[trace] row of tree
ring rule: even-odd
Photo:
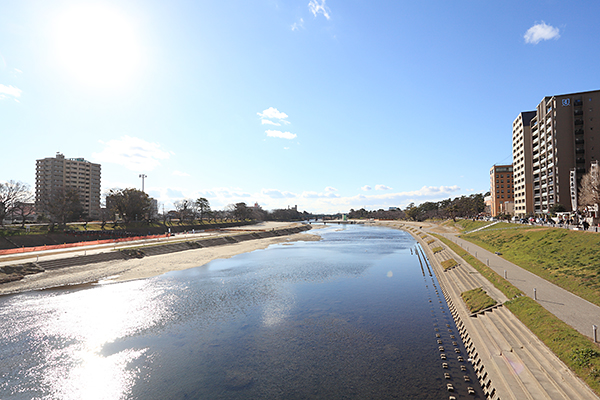
[[[474,195],[458,197],[454,199],[448,199],[437,202],[425,202],[417,206],[412,202],[403,210],[396,208],[389,210],[382,209],[369,211],[363,208],[358,210],[351,209],[347,217],[353,219],[364,219],[368,218],[381,219],[407,219],[417,221],[421,221],[430,218],[455,218],[460,217],[467,218],[477,216],[485,211],[484,194],[474,194]]]
[[[416,207],[412,202],[405,209],[406,217],[411,220],[420,221],[431,218],[441,218],[445,219],[450,218],[471,218],[476,217],[485,211],[485,207],[484,194],[472,194],[474,195],[457,197],[453,199],[447,199],[437,202],[425,202]]]
[[[369,211],[362,208],[358,210],[351,209],[348,214],[348,218],[353,219],[380,219],[393,220],[402,219],[406,218],[406,213],[399,208],[397,208],[390,210],[384,210],[382,209]]]
[[[204,219],[217,221],[218,220],[224,221],[233,220],[244,221],[248,220],[257,221],[290,221],[305,220],[314,216],[305,211],[301,213],[296,208],[276,209],[271,211],[265,210],[257,204],[250,207],[244,202],[240,202],[226,206],[224,210],[211,210],[209,201],[205,198],[199,198],[195,200],[189,199],[178,200],[174,203],[175,209],[175,214],[180,222],[190,222],[196,220],[202,221]]]

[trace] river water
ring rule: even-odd
[[[454,348],[467,356],[436,280],[417,256],[418,245],[408,233],[390,229],[351,225],[312,230],[323,237],[322,241],[278,245],[184,271],[172,272],[155,278],[121,283],[87,285],[26,293],[0,297],[0,399],[360,399],[373,398],[448,399],[447,383],[453,383],[458,394],[466,393],[465,374],[476,380],[470,363],[458,363]],[[449,369],[442,369],[438,339],[443,341]],[[482,390],[476,382],[470,382],[479,396]],[[461,371],[458,365],[467,365],[467,371]],[[451,373],[451,379],[445,379],[444,372]]]

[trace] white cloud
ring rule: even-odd
[[[304,23],[303,18],[299,18],[301,19],[297,22],[293,24],[292,23],[291,30],[294,31],[301,29],[299,28],[304,28]]]
[[[335,198],[340,198],[342,197],[338,194],[332,191],[327,191],[324,193],[320,192],[322,193],[311,191],[304,191],[300,197],[308,199],[314,199]]]
[[[124,136],[119,139],[107,141],[106,143],[99,141],[107,147],[99,153],[93,153],[92,156],[96,161],[117,164],[134,171],[150,171],[160,165],[159,160],[167,159],[171,156],[169,152],[160,149],[160,144],[148,142],[142,139],[134,137]]]
[[[261,189],[261,194],[270,198],[276,199],[287,198],[295,198],[298,196],[294,193],[285,191],[281,191],[276,189]]]
[[[262,119],[261,122],[261,124],[265,125],[266,124],[268,125],[281,126],[281,123],[274,122],[270,120]]]
[[[262,119],[268,118],[269,119],[276,119],[283,120],[289,117],[288,116],[288,115],[284,113],[279,111],[275,108],[274,107],[270,107],[262,112],[263,113],[257,113],[261,118]]]
[[[297,135],[289,132],[284,132],[276,130],[268,130],[266,131],[265,131],[269,137],[274,137],[286,139],[293,139],[297,137]]]
[[[333,187],[329,187],[329,186],[325,188],[325,191],[328,192],[334,192],[339,191],[335,188]]]
[[[18,73],[22,73],[22,71],[20,69],[14,68],[14,71]]]
[[[262,125],[267,125],[280,126],[283,124],[291,124],[287,121],[288,115],[285,113],[280,111],[273,107],[271,107],[261,112],[256,114],[260,116]],[[268,130],[264,132],[266,132],[268,137],[275,137],[287,139],[293,139],[297,137],[297,135],[290,132],[284,132],[277,130]]]
[[[22,90],[12,86],[12,85],[7,86],[2,84],[0,84],[0,99],[10,98],[8,97],[11,96],[16,99],[17,98],[21,96]]]
[[[172,175],[176,176],[187,177],[191,176],[190,174],[185,172],[179,171],[173,171]]]
[[[375,188],[375,190],[391,190],[392,188],[388,186],[384,185],[376,185]]]
[[[325,5],[325,0],[310,0],[309,4],[308,5],[310,12],[316,17],[320,12],[328,21],[330,18],[330,12],[329,8]]]
[[[361,187],[361,190],[365,191],[369,191],[372,190],[372,187],[368,185],[364,185],[366,186]]]
[[[535,25],[528,29],[524,36],[525,42],[528,43],[536,44],[543,40],[558,39],[560,36],[559,29],[546,24],[543,20],[541,23]]]

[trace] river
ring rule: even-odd
[[[447,383],[453,383],[458,393],[465,393],[464,375],[469,375],[478,394],[482,395],[469,362],[459,363],[454,348],[466,354],[436,280],[416,255],[419,246],[407,232],[383,228],[348,225],[312,230],[324,240],[278,245],[184,271],[171,272],[155,278],[121,283],[94,284],[0,296],[0,399],[359,399],[374,398],[435,399],[448,398]],[[438,345],[443,344],[449,368],[443,370]],[[468,366],[467,371],[460,371],[459,365]],[[443,378],[446,371],[452,375],[450,379]]]

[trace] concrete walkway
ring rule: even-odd
[[[553,314],[583,334],[593,339],[593,325],[600,327],[600,307],[589,302],[508,261],[503,258],[459,237],[454,233],[442,233],[433,231],[460,245],[464,249],[502,276],[506,273],[507,280],[530,297],[534,299],[534,288],[538,303]],[[432,228],[424,228],[429,232]],[[600,332],[597,337],[600,341]]]

